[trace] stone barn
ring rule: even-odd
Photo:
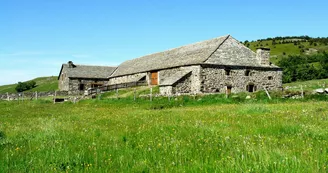
[[[116,69],[116,67],[104,66],[77,65],[75,64],[71,61],[70,61],[66,64],[62,64],[58,79],[59,90],[62,91],[69,91],[69,94],[78,94],[82,93],[85,89],[92,88],[101,86],[109,84],[108,83],[108,76],[110,76],[112,72]]]
[[[263,89],[276,90],[282,87],[282,69],[274,65],[269,62],[270,54],[270,49],[261,48],[254,52],[229,35],[208,40],[157,53],[126,61],[119,65],[112,74],[107,76],[109,78],[108,85],[114,85],[127,83],[144,81],[149,85],[155,86],[159,85],[160,93],[164,95],[190,93],[188,94],[205,93],[225,93],[252,92]],[[106,74],[110,74],[111,70],[110,68]],[[78,83],[71,85],[77,87]]]

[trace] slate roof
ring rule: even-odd
[[[239,66],[259,67],[272,68],[280,68],[274,65],[266,66],[260,64],[256,57],[256,53],[251,50],[229,35],[208,40],[192,44],[169,50],[157,53],[126,61],[119,65],[117,68],[109,78],[138,73],[142,72],[146,72],[170,68],[182,66],[204,64],[214,64],[218,65]]]
[[[80,65],[74,64],[74,68],[69,68],[68,64],[63,64],[59,75],[61,74],[61,72],[63,69],[64,67],[67,71],[67,77],[72,78],[90,78],[107,79],[114,71],[117,67],[109,66],[98,66],[84,65]]]
[[[191,70],[185,70],[183,71],[179,71],[177,72],[173,75],[164,79],[162,79],[164,80],[160,82],[160,86],[171,86],[175,84],[177,82],[182,78],[187,75],[191,73]]]
[[[144,56],[142,57],[126,61],[119,65],[116,71],[109,77],[113,77],[120,76],[130,74],[155,70],[175,67],[202,63],[230,36],[228,35],[209,40],[188,45],[166,51]]]

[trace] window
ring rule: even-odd
[[[268,80],[273,80],[273,78],[274,77],[270,76],[269,75]]]
[[[231,69],[225,69],[225,75],[230,76],[231,74]]]
[[[84,86],[86,85],[83,84],[79,84],[79,90],[82,91],[84,90]]]
[[[251,76],[250,70],[246,70],[245,72],[245,76]]]

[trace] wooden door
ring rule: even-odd
[[[158,72],[151,72],[151,85],[158,85]]]

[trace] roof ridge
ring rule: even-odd
[[[225,39],[221,42],[215,50],[202,62],[204,63],[205,62],[216,52],[227,39],[231,37],[231,36],[232,35],[228,34]]]
[[[167,52],[178,49],[191,46],[194,45],[196,45],[204,42],[209,41],[216,39],[227,37],[231,36],[229,35],[224,35],[226,36],[221,36],[205,40],[201,41],[199,41],[189,44],[173,48],[158,52],[152,53],[145,55],[139,57],[124,61],[124,62],[131,61],[141,58],[148,56],[162,53]]]
[[[73,65],[80,66],[85,66],[98,67],[96,66],[101,67],[114,67],[115,68],[119,66],[111,66],[97,65],[93,65],[79,64],[75,64]]]

